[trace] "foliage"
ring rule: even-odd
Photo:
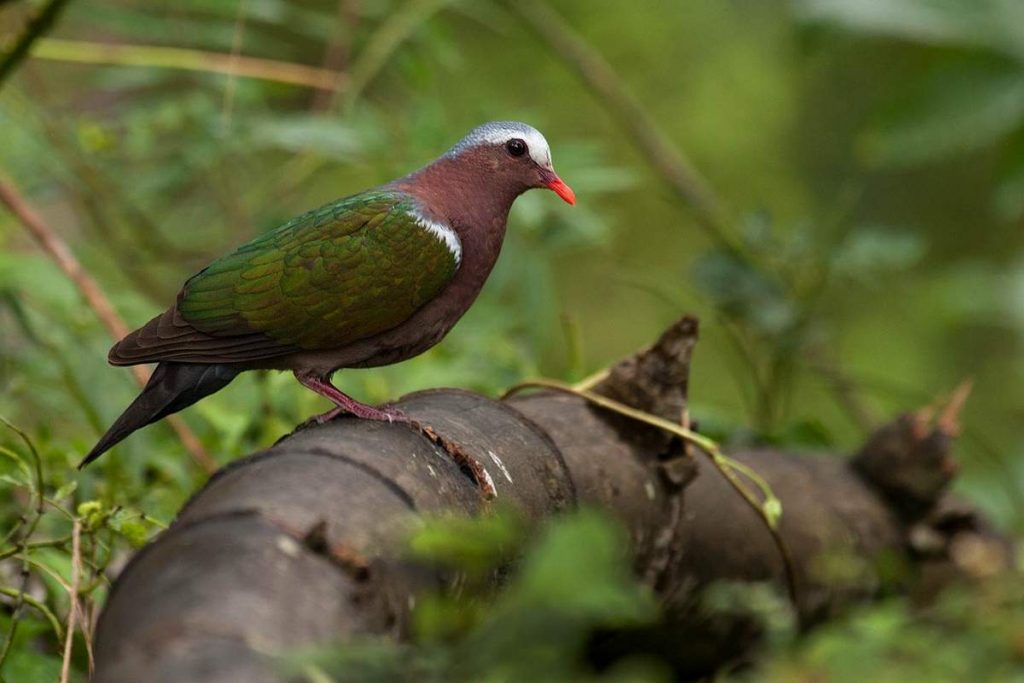
[[[645,343],[683,310],[697,310],[704,322],[691,386],[701,430],[721,440],[851,449],[872,420],[927,403],[971,375],[977,388],[964,414],[962,490],[1010,529],[1024,530],[1024,409],[1018,389],[1024,376],[1024,11],[1016,0],[805,0],[735,3],[551,0],[550,4],[602,56],[723,201],[723,243],[713,243],[600,100],[522,24],[511,2],[492,0],[269,0],[157,2],[103,0],[69,4],[56,28],[0,90],[0,167],[55,227],[130,324],[142,324],[171,300],[182,280],[221,253],[311,207],[412,170],[484,119],[521,118],[548,134],[559,170],[581,198],[573,209],[536,192],[517,202],[502,259],[479,302],[442,345],[403,366],[342,373],[341,384],[363,400],[380,401],[420,388],[450,384],[492,393],[532,374],[577,379]],[[28,594],[3,672],[12,680],[55,680],[68,612],[72,527],[81,527],[82,604],[93,612],[129,551],[166,524],[204,478],[165,423],[142,430],[82,474],[73,466],[137,391],[128,373],[104,366],[109,336],[69,283],[5,212],[0,212],[0,412],[25,431],[38,456],[15,432],[0,429],[0,635],[9,634],[24,562],[29,566]],[[866,612],[791,651],[783,643],[766,671],[779,679],[827,669],[828,657],[931,673],[924,654],[941,633],[959,669],[975,644],[988,653],[980,622],[956,616],[933,622],[894,602]],[[522,647],[538,645],[522,610],[544,594],[528,571],[557,580],[577,565],[570,552],[537,548],[504,594],[437,599],[411,658],[450,663],[471,642],[491,647],[506,635]],[[323,405],[284,374],[248,373],[183,416],[220,464],[265,446]],[[590,557],[609,572],[580,583],[574,611],[549,616],[568,650],[603,620],[650,618],[644,600],[617,573],[618,558]],[[523,543],[515,524],[479,532],[417,537],[417,549],[468,574],[489,571],[495,537],[505,560]],[[316,91],[270,78],[225,77],[210,55],[236,53],[286,67],[298,65],[342,74],[338,92]],[[172,48],[171,65],[90,64],[86,58],[96,43]],[[13,36],[39,2],[0,2],[0,32]],[[615,534],[578,520],[571,534],[579,545]],[[72,678],[89,670],[81,636],[74,643]],[[576,676],[568,656],[551,662],[552,670]],[[36,524],[33,509],[40,495],[47,501]],[[625,670],[607,676],[647,681]],[[1015,612],[992,607],[993,620]]]
[[[305,670],[308,681],[469,681],[585,681],[653,683],[667,680],[662,668],[651,662],[625,662],[604,673],[588,670],[583,649],[596,630],[652,623],[657,613],[653,595],[631,577],[625,530],[594,510],[575,513],[546,526],[531,543],[524,521],[509,511],[477,520],[432,520],[413,537],[411,547],[416,560],[438,565],[460,577],[456,594],[418,596],[414,612],[415,636],[413,644],[367,643],[294,658],[292,664],[299,671]],[[509,560],[521,554],[503,588],[497,592],[483,578],[487,573],[503,572]]]
[[[658,623],[657,609],[649,592],[630,578],[623,531],[615,521],[593,511],[576,512],[549,523],[533,541],[529,527],[510,510],[476,519],[432,519],[411,538],[412,556],[452,571],[457,589],[449,594],[418,595],[414,612],[415,634],[412,644],[370,641],[289,656],[286,668],[308,682],[345,681],[372,683],[391,681],[585,681],[655,683],[672,680],[668,664],[651,658],[625,658],[604,671],[592,670],[582,648],[598,632]],[[740,670],[722,678],[728,681],[910,681],[1015,681],[1024,675],[1021,638],[1024,633],[1024,598],[1019,589],[1021,576],[1015,573],[974,586],[961,586],[942,595],[936,603],[923,608],[899,597],[857,609],[800,638],[786,599],[765,585],[714,583],[703,596],[705,610],[749,615],[761,624],[777,656],[754,670]],[[487,579],[496,572],[506,577],[497,591]]]
[[[994,197],[996,209],[1009,220],[1024,217],[1024,29],[1024,7],[1011,0],[981,0],[977,2],[918,0],[803,0],[796,4],[806,19],[867,36],[880,37],[932,48],[936,57],[915,67],[915,75],[909,87],[894,91],[863,133],[860,144],[863,157],[870,163],[885,166],[899,166],[933,162],[988,148],[1002,147],[1003,157]]]
[[[870,680],[882,683],[913,681],[1016,681],[1024,678],[1024,653],[1021,648],[1021,637],[1024,633],[1024,600],[1019,589],[1021,576],[1015,575],[970,589],[953,590],[941,597],[938,603],[924,610],[915,609],[904,601],[895,599],[857,612],[835,623],[825,626],[755,675],[737,677],[741,680],[774,681],[805,681],[826,680],[841,683]]]

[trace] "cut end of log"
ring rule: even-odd
[[[904,414],[875,431],[851,461],[853,468],[870,483],[882,492],[895,508],[909,518],[920,518],[933,507],[959,470],[959,463],[951,456],[952,445],[961,432],[960,415],[972,388],[972,380],[966,380],[955,389],[947,400],[928,405],[916,411]]]

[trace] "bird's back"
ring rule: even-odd
[[[217,363],[248,363],[301,352],[337,349],[396,327],[436,296],[453,277],[460,263],[459,239],[426,219],[414,198],[393,190],[374,190],[338,200],[303,215],[255,239],[218,260],[187,281],[174,306],[115,345],[108,358],[117,365],[167,361]]]

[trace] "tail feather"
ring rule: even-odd
[[[120,416],[79,464],[79,469],[83,468],[136,430],[181,410],[224,387],[232,381],[239,372],[234,366],[223,364],[202,364],[162,362],[157,367],[141,392]]]

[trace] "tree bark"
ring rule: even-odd
[[[407,395],[398,404],[420,427],[345,419],[294,433],[271,448],[225,467],[184,507],[173,526],[135,556],[116,581],[96,629],[96,682],[279,681],[271,655],[310,645],[340,643],[366,634],[405,638],[417,594],[444,589],[450,577],[403,559],[402,540],[412,518],[442,513],[481,514],[495,497],[539,521],[580,505],[600,506],[617,516],[629,531],[636,572],[661,597],[666,618],[654,629],[609,635],[595,642],[595,661],[640,646],[670,658],[682,676],[698,676],[749,652],[757,641],[758,626],[742,615],[710,615],[699,606],[702,589],[715,581],[769,581],[783,587],[786,567],[763,521],[704,459],[669,434],[593,406],[579,397],[550,391],[498,402],[466,391],[441,389]],[[947,464],[953,417],[934,426],[907,416],[881,429],[853,460],[756,449],[731,454],[764,476],[784,504],[780,534],[792,558],[797,614],[808,625],[888,589],[883,568],[897,563],[945,580],[966,570],[951,549],[968,536],[985,547],[994,562],[1008,562],[1006,548],[970,508],[952,503],[944,491],[955,470]],[[698,323],[688,316],[669,328],[654,346],[621,362],[593,389],[597,392],[672,421],[686,420],[687,376]],[[912,487],[918,499],[910,510],[900,504],[902,490],[877,463],[889,456],[916,463],[916,451],[928,451],[925,466],[897,468],[896,478],[926,478],[928,485]],[[830,556],[854,558],[859,571],[841,576],[828,574]],[[920,585],[910,573],[896,586],[904,591]]]

